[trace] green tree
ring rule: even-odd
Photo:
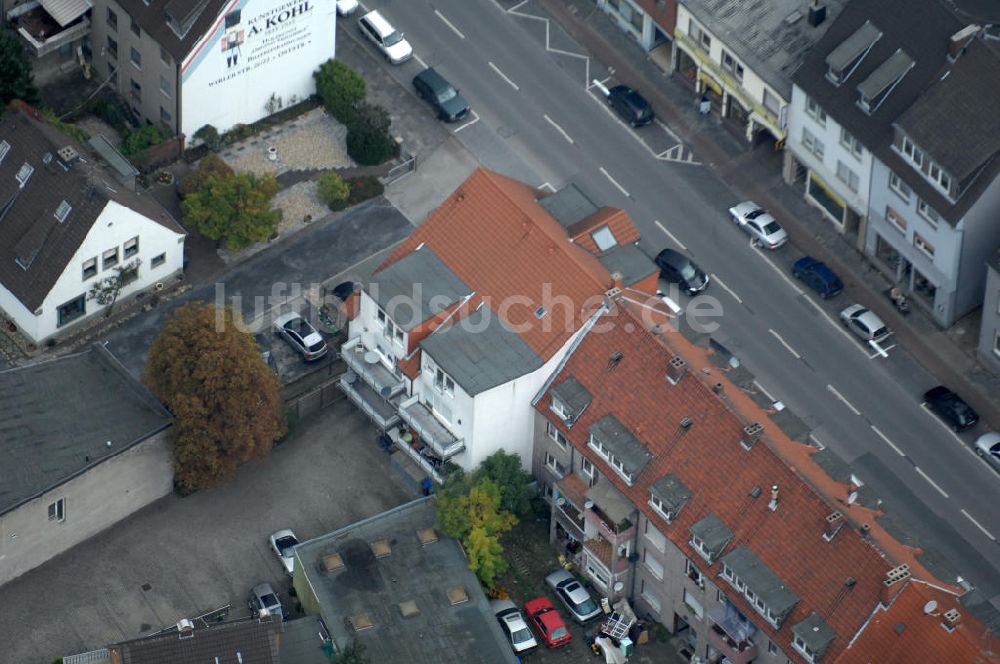
[[[147,124],[135,129],[131,129],[126,132],[123,142],[121,151],[124,155],[129,156],[135,155],[152,146],[157,145],[169,138],[167,131],[158,125]]]
[[[130,262],[116,267],[112,275],[95,282],[87,294],[87,299],[94,300],[99,304],[106,307],[105,316],[110,317],[114,306],[123,288],[138,278],[139,258]]]
[[[0,101],[5,105],[12,100],[19,99],[29,103],[34,103],[38,101],[38,94],[33,81],[33,75],[30,63],[21,43],[15,34],[3,29],[0,33]]]
[[[517,453],[510,454],[501,449],[485,459],[476,472],[476,476],[491,480],[499,487],[501,499],[500,507],[519,518],[527,514],[531,508],[531,500],[534,496],[534,491],[531,486],[532,476],[522,469],[520,457]]]
[[[196,131],[193,135],[194,138],[203,142],[210,151],[215,152],[219,150],[222,144],[222,137],[216,128],[210,124],[206,124]]]
[[[322,101],[327,111],[342,124],[348,124],[353,118],[356,105],[362,102],[366,96],[366,84],[364,79],[347,65],[338,60],[329,60],[324,63],[313,73],[317,94]]]
[[[391,120],[388,111],[380,106],[364,103],[355,106],[355,113],[348,125],[348,131],[346,139],[346,146],[349,156],[360,165],[375,165],[383,163],[397,154],[398,147],[390,132]]]
[[[438,493],[437,527],[442,533],[460,540],[464,546],[469,559],[469,566],[485,587],[492,588],[496,576],[508,569],[499,539],[502,534],[511,530],[518,521],[515,516],[500,507],[501,495],[499,485],[487,478],[480,478],[470,486],[466,493],[460,492],[461,480]]]
[[[350,190],[350,185],[336,173],[330,172],[324,172],[319,177],[317,183],[317,192],[321,201],[327,205],[333,211],[342,210],[347,207]]]
[[[362,642],[355,640],[352,644],[343,649],[333,660],[334,664],[372,664],[372,660],[367,654],[365,645]]]
[[[174,418],[174,469],[176,482],[185,489],[193,490],[215,486],[232,477],[240,463],[269,456],[274,442],[285,432],[285,413],[277,378],[265,364],[253,337],[237,328],[232,310],[194,301],[179,308],[167,319],[161,332],[150,348],[144,379],[151,390],[172,411]]]
[[[181,181],[178,191],[181,197],[184,198],[193,192],[199,190],[210,176],[230,177],[234,175],[233,169],[217,154],[210,153],[200,160],[196,169]]]
[[[252,243],[270,239],[282,217],[281,211],[270,209],[270,203],[279,188],[274,176],[268,175],[259,177],[251,173],[240,173],[230,176],[209,175],[197,190],[189,194],[182,202],[183,222],[193,225],[206,237],[223,242],[229,250],[238,250]]]

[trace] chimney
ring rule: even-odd
[[[827,516],[825,530],[823,536],[824,540],[830,542],[844,525],[844,519],[843,514],[839,511],[835,511]]]
[[[882,605],[888,607],[905,584],[900,583],[911,577],[908,564],[902,564],[886,572],[886,578],[880,592],[880,601]]]
[[[615,271],[610,276],[612,280],[614,288],[621,290],[624,286],[624,275],[620,272]]]
[[[740,443],[747,450],[751,449],[756,443],[758,441],[763,430],[763,426],[760,424],[755,422],[745,426],[742,431]]]
[[[672,384],[676,385],[681,379],[686,372],[687,362],[680,356],[673,356],[669,361],[666,379]]]
[[[778,493],[779,495],[778,485],[772,485],[771,490],[771,499],[767,507],[772,511],[776,511],[778,502]]]
[[[961,615],[959,611],[953,608],[943,613],[942,627],[949,632],[952,632],[960,623]]]
[[[818,1],[814,1],[809,7],[807,21],[810,26],[817,27],[825,21],[827,10],[826,5],[821,5]]]
[[[971,24],[957,32],[950,37],[948,48],[948,57],[953,61],[957,58],[968,45],[979,31],[981,26],[975,24]]]

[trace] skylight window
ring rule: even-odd
[[[591,235],[599,250],[603,252],[609,250],[617,244],[616,238],[608,226],[605,225],[592,233]]]
[[[11,147],[9,143],[5,139],[0,142],[0,164],[8,153]]]
[[[23,163],[16,176],[16,178],[22,189],[32,174],[34,169],[31,165],[26,162]]]
[[[67,218],[72,208],[68,202],[62,199],[54,214],[55,218],[60,222],[58,223],[63,223]]]

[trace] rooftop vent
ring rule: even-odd
[[[950,609],[943,613],[943,617],[942,626],[949,632],[953,631],[960,623],[961,613],[955,609]]]
[[[420,611],[415,601],[416,600],[407,600],[397,604],[402,617],[407,618],[413,617],[419,615]]]
[[[16,178],[21,188],[23,188],[35,169],[29,164],[26,162],[22,164],[16,176]]]
[[[771,490],[771,500],[769,501],[768,508],[772,511],[776,511],[778,503],[779,489],[778,485],[772,485]]]
[[[815,1],[813,4],[809,6],[808,13],[808,24],[813,27],[817,27],[825,21],[827,13],[827,9],[826,5],[822,5]]]
[[[617,351],[612,353],[609,357],[608,364],[607,366],[608,370],[614,369],[620,362],[624,358],[623,352]]]
[[[830,542],[844,525],[844,519],[843,514],[839,511],[835,511],[827,516],[825,530],[823,534],[823,539]]]
[[[958,57],[979,31],[981,26],[975,24],[971,24],[957,32],[950,37],[948,51],[948,56],[953,60]]]
[[[534,312],[535,317],[539,319],[545,316],[547,312],[545,306],[539,306]]]
[[[43,163],[47,166],[51,163],[52,159],[52,155],[50,152],[46,152],[43,156]]]
[[[70,205],[66,200],[62,200],[56,210],[54,214],[59,223],[63,223],[66,219],[72,209]]]
[[[762,490],[760,486],[755,485],[751,490],[750,495],[754,499],[758,498],[761,494]]]
[[[759,423],[754,422],[743,427],[740,443],[744,449],[749,450],[754,446],[759,439],[763,430],[763,426]]]
[[[57,151],[58,156],[66,163],[70,163],[78,157],[79,157],[79,153],[71,146],[65,146]]]
[[[467,592],[463,586],[456,586],[447,589],[447,596],[450,604],[454,606],[469,601],[469,597]]]
[[[885,580],[881,589],[880,598],[881,603],[885,606],[889,606],[902,586],[900,584],[911,576],[908,564],[901,564],[887,572]]]
[[[680,428],[687,430],[692,426],[693,422],[690,417],[684,417],[680,423]]]
[[[370,543],[371,550],[376,559],[387,557],[391,554],[391,545],[388,539],[383,538]]]
[[[416,531],[418,539],[423,546],[433,543],[438,541],[438,535],[433,528],[425,528]]]
[[[357,633],[374,627],[374,624],[367,613],[362,613],[351,616],[348,620],[351,626]]]
[[[672,384],[676,385],[681,379],[686,372],[687,362],[682,356],[673,356],[669,361],[666,379]]]
[[[190,619],[184,618],[177,623],[176,627],[180,638],[193,638],[194,624]]]
[[[329,572],[335,571],[344,568],[345,564],[341,555],[337,553],[334,553],[323,556],[322,561],[324,571]]]

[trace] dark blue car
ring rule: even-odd
[[[794,263],[792,267],[793,275],[804,282],[824,299],[832,298],[843,290],[843,284],[839,277],[823,263],[809,256],[805,256]]]

